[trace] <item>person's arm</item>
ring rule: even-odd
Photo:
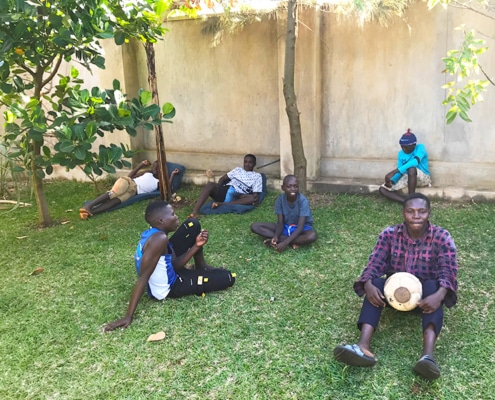
[[[134,169],[129,172],[128,177],[132,179],[133,179],[143,174],[144,173],[139,173],[140,170],[145,167],[149,167],[151,164],[149,160],[144,160],[138,164]]]
[[[458,268],[456,247],[453,240],[448,231],[442,228],[436,227],[437,231],[435,231],[434,236],[438,247],[437,266],[437,280],[440,286],[438,291],[422,300],[419,304],[420,308],[425,312],[431,313],[441,306],[444,300],[446,307],[451,307],[456,303],[457,297],[457,278]]]
[[[390,187],[397,182],[400,178],[402,174],[400,173],[398,169],[395,169],[391,171],[385,176],[385,185],[388,187]]]
[[[275,231],[273,237],[271,241],[271,245],[275,248],[278,243],[278,239],[280,236],[283,230],[284,226],[284,218],[283,214],[278,214],[277,217],[277,223]]]
[[[357,295],[360,296],[366,294],[365,285],[368,280],[372,285],[371,278],[380,277],[385,274],[390,263],[389,257],[391,245],[395,227],[391,226],[381,232],[370,256],[367,264],[362,273],[360,278],[354,284],[354,289]]]
[[[179,174],[180,170],[179,172],[179,169],[175,168],[175,169],[171,171],[169,179],[170,179],[171,182],[173,178],[173,177],[178,174]]]
[[[208,240],[209,234],[207,230],[202,230],[196,238],[196,243],[183,254],[177,257],[174,251],[172,263],[174,268],[174,270],[178,270],[184,267],[202,247],[206,244]]]
[[[424,146],[422,145],[417,145],[413,153],[407,162],[402,165],[398,166],[398,171],[402,174],[406,173],[409,168],[414,167],[418,167],[421,161],[426,155],[426,150]]]
[[[364,289],[366,297],[371,304],[376,307],[385,307],[386,304],[384,295],[381,292],[375,285],[374,286],[371,279],[364,283]]]
[[[141,264],[140,274],[134,286],[125,316],[107,325],[104,330],[107,331],[111,331],[119,327],[124,328],[128,327],[132,322],[134,313],[141,297],[145,290],[150,277],[154,270],[162,254],[167,249],[168,239],[165,233],[159,232],[150,237],[146,243],[143,253]]]
[[[430,314],[437,310],[441,305],[447,294],[448,290],[444,287],[440,286],[436,292],[429,296],[423,299],[418,303],[418,307],[422,309],[425,314]]]
[[[263,182],[261,174],[257,174],[259,175],[259,179],[256,179],[255,183],[253,185],[253,193],[251,193],[252,198],[251,196],[250,200],[253,200],[250,204],[257,206],[259,203],[260,196],[263,190]]]
[[[225,174],[221,177],[220,177],[217,183],[221,186],[222,186],[229,182],[230,180],[229,176],[226,174]]]

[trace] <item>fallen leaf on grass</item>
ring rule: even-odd
[[[44,268],[40,268],[42,267],[38,268],[31,272],[30,275],[37,275],[43,272],[44,270]]]
[[[70,223],[70,221],[62,221],[61,224],[64,225]]]
[[[155,341],[159,341],[164,339],[165,337],[165,332],[161,331],[159,332],[158,332],[149,336],[147,340],[148,342]]]
[[[15,238],[19,239],[24,239],[28,237],[29,236],[20,236]]]

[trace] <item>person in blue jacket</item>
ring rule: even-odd
[[[424,187],[431,186],[431,180],[430,173],[428,169],[428,155],[424,144],[418,144],[415,134],[409,129],[401,137],[399,142],[401,149],[398,154],[398,159],[397,168],[386,174],[385,178],[385,182],[379,189],[380,194],[392,200],[403,203],[405,197],[396,191],[407,187],[409,194],[414,193],[417,187]]]

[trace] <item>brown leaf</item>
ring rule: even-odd
[[[42,267],[38,268],[31,272],[30,275],[36,275],[41,274],[44,270],[44,268],[40,268]]]
[[[147,340],[148,342],[155,341],[160,341],[164,339],[165,337],[165,332],[161,331],[159,332],[158,332],[149,336]]]

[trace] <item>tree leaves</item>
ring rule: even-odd
[[[85,88],[76,66],[72,66],[68,76],[59,76],[58,71],[62,61],[69,62],[74,60],[88,69],[92,67],[105,68],[105,61],[99,39],[113,37],[118,46],[133,38],[143,41],[155,42],[167,31],[162,26],[162,19],[152,8],[159,3],[159,11],[163,12],[173,4],[168,1],[135,0],[127,4],[104,0],[59,0],[55,3],[47,1],[14,1],[0,0],[0,104],[5,107],[6,134],[2,138],[15,160],[35,177],[34,185],[39,203],[44,201],[41,178],[53,172],[53,165],[58,164],[70,169],[80,166],[91,179],[93,174],[100,175],[105,171],[114,173],[115,167],[130,166],[129,162],[120,160],[124,157],[132,157],[133,152],[124,144],[101,146],[96,153],[91,147],[97,138],[116,130],[124,130],[130,135],[135,136],[139,128],[150,129],[163,122],[168,122],[175,112],[172,106],[162,119],[159,105],[152,103],[152,94],[141,89],[139,98],[128,100],[118,80],[114,80],[112,89]],[[49,217],[46,213],[47,206],[38,204],[41,223],[49,225]],[[44,142],[49,136],[57,141],[51,150]],[[57,76],[58,84],[53,83]]]

